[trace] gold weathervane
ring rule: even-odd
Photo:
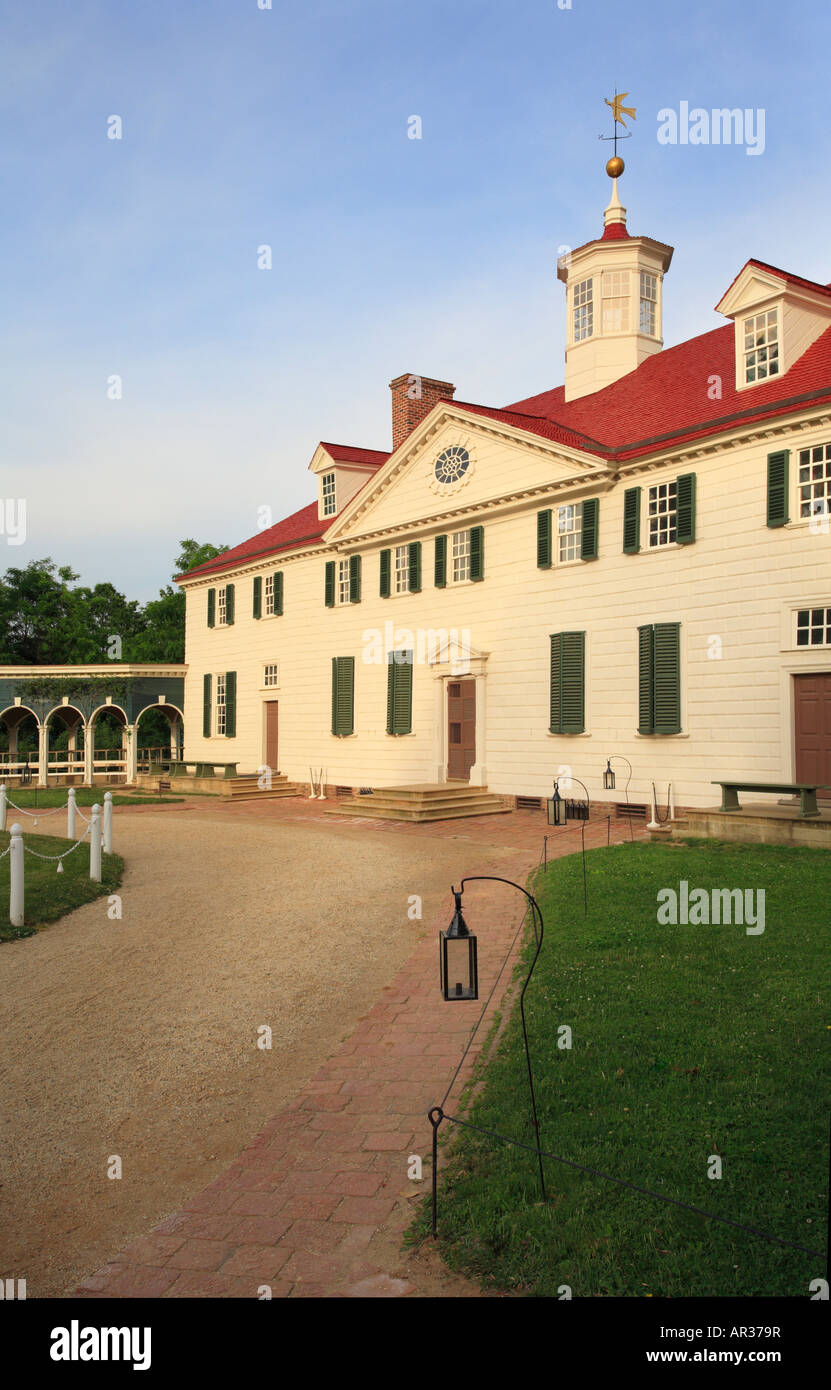
[[[618,135],[618,124],[627,127],[624,117],[628,117],[632,120],[636,120],[636,108],[624,106],[623,103],[628,96],[628,91],[618,94],[616,88],[613,99],[604,99],[606,105],[610,107],[613,115],[613,133],[612,137],[599,136],[600,140],[614,140],[614,156],[607,161],[606,172],[611,178],[618,178],[623,172],[625,167],[623,159],[617,153],[617,139],[631,138],[631,132],[625,135]]]

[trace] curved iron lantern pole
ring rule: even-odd
[[[547,1200],[540,1142],[540,1138],[533,1077],[524,1005],[525,994],[538,959],[542,947],[544,932],[544,919],[535,898],[522,886],[504,878],[496,876],[473,876],[469,878],[463,878],[460,884],[460,892],[463,891],[466,883],[477,881],[492,881],[504,883],[523,893],[539,921],[539,933],[535,932],[537,943],[536,950],[520,994],[520,1008],[533,1120],[536,1142],[542,1200]],[[434,1137],[437,1132],[434,1125]]]

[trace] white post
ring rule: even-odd
[[[670,821],[676,820],[675,811],[674,796],[672,782],[669,783],[668,793],[669,807]]]
[[[92,808],[90,831],[90,879],[100,883],[102,879],[101,842],[101,807],[97,802]]]
[[[21,825],[16,823],[11,826],[10,851],[10,922],[12,926],[24,926],[24,848]]]
[[[112,793],[107,791],[104,798],[103,829],[103,849],[105,853],[112,854],[113,833],[112,824],[113,809]]]
[[[4,831],[6,827],[7,805],[6,785],[0,783],[0,830]]]
[[[657,820],[656,809],[656,796],[654,783],[652,784],[651,799],[651,819],[647,827],[648,829],[653,830],[659,829],[659,824]]]
[[[67,837],[74,841],[76,834],[76,797],[75,788],[71,786],[68,789],[67,814]]]
[[[320,771],[319,792],[318,799],[323,800],[327,799],[325,793],[324,786],[325,788],[325,779],[326,769],[321,767]]]

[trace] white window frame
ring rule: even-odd
[[[394,567],[392,588],[395,595],[411,592],[410,591],[409,545],[394,546],[393,555]]]
[[[336,578],[335,593],[337,606],[350,603],[351,599],[350,570],[349,558],[336,561],[337,566],[335,580]]]
[[[227,725],[226,680],[226,672],[214,674],[214,688],[215,692],[214,705],[214,733],[217,738],[225,736]]]
[[[798,521],[809,522],[815,516],[827,518],[831,515],[831,441],[818,444],[797,450],[796,471],[796,512]],[[803,469],[810,470],[803,482]]]
[[[227,587],[224,586],[217,589],[216,622],[217,627],[227,625]]]
[[[582,502],[559,505],[556,510],[557,565],[568,565],[581,561],[582,527]],[[574,549],[574,555],[569,555],[568,551]],[[570,521],[572,525],[563,525]]]
[[[279,662],[273,662],[271,663],[264,663],[263,667],[262,688],[267,689],[278,688],[280,684],[279,671]]]
[[[572,294],[571,339],[574,344],[583,341],[593,336],[593,276],[574,284]]]
[[[451,533],[451,583],[456,584],[470,582],[471,554],[471,528]]]
[[[639,315],[638,324],[640,333],[650,337],[657,337],[658,309],[658,276],[648,271],[641,271],[639,275]],[[648,326],[644,327],[644,312],[646,308],[648,316]]]
[[[631,275],[629,270],[611,270],[603,272],[601,283],[602,298],[601,303],[601,331],[603,335],[629,332],[629,323],[631,292]]]
[[[321,475],[321,511],[323,517],[335,516],[337,512],[336,489],[336,474],[333,470]]]
[[[660,549],[677,544],[677,479],[669,479],[664,482],[650,485],[647,490],[647,549]],[[660,524],[662,518],[668,518],[665,525]],[[660,523],[653,527],[653,521]]]
[[[761,310],[754,314],[745,315],[740,324],[740,335],[742,371],[742,384],[753,386],[782,375],[782,341],[780,315],[778,306],[771,309]],[[768,350],[775,345],[775,370],[770,370],[771,358]],[[764,361],[750,361],[751,357],[755,358],[757,353],[765,353]],[[748,347],[748,333],[754,337]],[[756,340],[758,334],[762,334],[762,341]],[[774,336],[769,336],[772,327]],[[764,320],[764,324],[759,324],[759,320]]]
[[[793,628],[792,635],[793,649],[800,652],[827,651],[831,648],[831,597],[824,603],[799,605],[793,609]],[[799,632],[807,632],[809,640],[818,629],[823,639],[818,642],[811,641],[799,643]],[[808,618],[807,624],[800,627],[799,618],[804,612]],[[814,620],[817,613],[822,614],[823,620],[820,624],[815,624]]]

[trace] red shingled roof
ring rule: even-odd
[[[390,456],[389,452],[321,442],[320,446],[335,460],[341,462],[363,464],[379,468]]]
[[[318,504],[316,500],[287,518],[219,556],[177,577],[177,581],[226,570],[246,562],[272,553],[293,549],[319,540],[331,523],[332,518],[318,519]]]

